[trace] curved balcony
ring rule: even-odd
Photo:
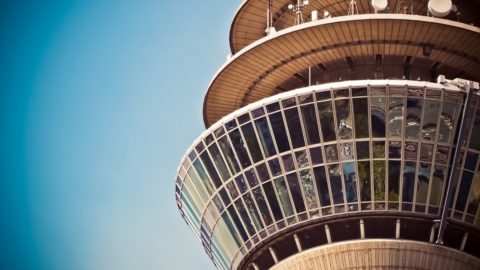
[[[285,29],[256,41],[244,48],[227,61],[216,74],[209,87],[204,102],[204,123],[208,127],[224,116],[248,104],[275,94],[308,85],[308,69],[312,71],[311,84],[330,82],[342,80],[407,78],[429,80],[438,72],[452,78],[460,77],[480,81],[480,51],[478,45],[480,38],[480,28],[448,20],[416,15],[386,14],[368,14],[338,17],[310,22]]]
[[[236,13],[230,29],[230,45],[233,55],[250,44],[262,38],[266,35],[268,1],[246,0],[242,2]],[[333,17],[347,16],[350,0],[327,0],[317,1],[313,0],[304,8],[303,13],[306,22],[311,21],[310,15],[312,10],[317,10],[321,19],[324,10],[328,10]],[[470,25],[480,25],[480,17],[477,13],[480,8],[480,2],[458,0],[454,1],[457,11],[452,11],[445,19],[461,22]],[[384,14],[403,14],[427,16],[427,7],[428,1],[416,0],[389,0],[387,9],[382,12]],[[272,24],[278,31],[294,26],[295,14],[288,9],[288,4],[296,2],[291,0],[273,0],[271,9],[272,17]],[[369,0],[356,0],[357,6],[358,14],[366,14],[373,15],[375,12],[371,5]]]
[[[269,97],[248,105],[224,117],[209,128],[196,140],[182,161],[176,183],[177,204],[185,220],[202,242],[206,251],[220,269],[252,267],[253,263],[271,266],[272,257],[265,250],[283,236],[291,238],[293,233],[309,226],[323,226],[329,222],[342,222],[351,227],[348,219],[357,218],[356,223],[363,217],[380,218],[388,223],[401,216],[406,227],[419,228],[418,219],[431,224],[440,214],[447,174],[452,163],[451,158],[465,93],[454,87],[433,83],[403,80],[362,80],[340,82],[307,87]],[[468,130],[458,172],[459,178],[449,216],[454,232],[471,231],[464,250],[477,256],[480,249],[480,158],[480,98],[476,93],[468,107],[471,113],[466,119]],[[377,228],[380,223],[367,219],[367,228]],[[431,233],[427,231],[422,239],[428,242]],[[332,236],[344,234],[339,230]],[[318,245],[329,243],[320,241]]]

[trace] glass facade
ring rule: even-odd
[[[176,184],[177,204],[185,220],[202,242],[206,251],[220,269],[229,269],[231,265],[238,264],[242,257],[258,243],[292,225],[327,216],[360,211],[403,211],[435,215],[439,215],[455,144],[454,140],[460,119],[465,93],[436,84],[428,84],[410,81],[394,81],[386,85],[360,85],[350,86],[352,82],[336,83],[334,87],[318,86],[315,91],[311,88],[292,91],[250,105],[226,117],[206,131],[186,155],[180,167]],[[458,182],[451,207],[450,218],[480,228],[480,106],[479,96],[475,96],[469,105],[468,130],[458,169]]]

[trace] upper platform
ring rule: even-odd
[[[230,45],[232,53],[235,54],[243,48],[266,35],[268,0],[244,0],[237,11],[231,26],[230,35]],[[324,10],[327,10],[333,17],[344,16],[348,14],[348,8],[351,0],[321,0],[323,1],[312,0],[303,10],[305,21],[311,21],[311,11],[316,9],[319,13],[319,18],[321,18]],[[476,0],[471,1],[457,0],[454,3],[457,10],[452,12],[444,18],[469,24],[480,25],[480,16],[477,14],[480,9],[480,1]],[[272,17],[272,22],[277,31],[293,26],[295,17],[293,12],[288,9],[288,5],[296,1],[288,0],[273,0],[271,9]],[[409,0],[411,1],[399,0],[389,0],[387,9],[382,12],[388,13],[403,13],[423,15],[427,15],[427,1]],[[373,14],[375,12],[371,5],[369,0],[357,0],[356,2],[359,14]]]
[[[229,113],[248,104],[280,92],[315,84],[342,80],[402,78],[428,80],[440,73],[452,78],[459,77],[476,80],[480,80],[480,51],[478,47],[480,40],[480,28],[450,20],[417,15],[393,14],[365,14],[336,17],[312,21],[287,28],[257,40],[242,49],[231,57],[220,69],[212,80],[204,101],[204,123],[208,127]]]

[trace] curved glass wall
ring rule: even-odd
[[[454,149],[454,141],[465,94],[455,89],[445,89],[443,85],[408,81],[370,81],[370,86],[364,81],[356,82],[352,81],[300,89],[269,98],[250,105],[226,117],[206,131],[190,150],[180,167],[176,184],[177,203],[184,219],[201,240],[206,251],[219,269],[227,269],[238,264],[246,253],[262,240],[290,226],[324,216],[361,211],[402,211],[438,215],[442,201]],[[480,100],[475,94],[466,119],[469,128],[458,171],[458,181],[451,207],[451,218],[480,228],[480,163]]]

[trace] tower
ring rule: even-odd
[[[456,1],[454,6],[449,0],[409,1],[355,0],[327,1],[245,0],[235,14],[230,33],[231,56],[213,78],[205,97],[203,112],[206,129],[190,147],[181,162],[175,185],[176,200],[182,217],[202,243],[207,254],[218,269],[298,269],[395,268],[478,269],[480,265],[480,79],[480,28],[479,3],[475,1]],[[328,15],[318,19],[318,10]],[[300,3],[303,20],[298,20]]]

